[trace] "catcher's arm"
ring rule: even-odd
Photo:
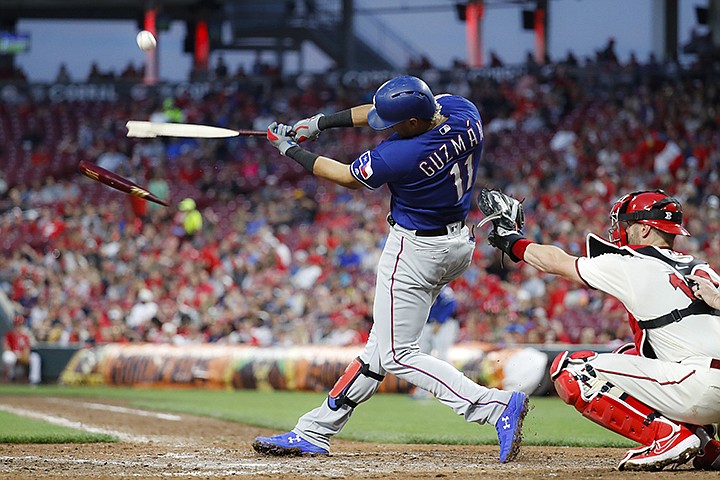
[[[576,264],[578,257],[572,256],[556,246],[531,243],[526,247],[523,255],[522,260],[539,270],[546,273],[558,275],[566,279],[579,283],[585,284],[577,271]]]
[[[577,272],[576,265],[577,257],[568,254],[556,246],[538,244],[527,239],[521,232],[524,221],[522,202],[497,190],[482,189],[478,198],[478,206],[486,218],[477,225],[481,226],[491,220],[493,228],[488,237],[489,243],[506,254],[515,262],[524,261],[540,271],[561,276],[567,279],[580,283],[584,283]]]

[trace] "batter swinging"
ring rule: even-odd
[[[315,175],[351,189],[364,187],[373,190],[387,184],[392,194],[389,221],[389,235],[378,266],[373,310],[374,324],[363,353],[350,364],[323,404],[301,417],[292,431],[281,435],[256,438],[253,446],[259,453],[280,455],[327,454],[331,437],[339,432],[350,418],[355,407],[373,396],[387,371],[428,392],[470,422],[494,424],[498,432],[501,462],[511,461],[517,456],[522,436],[521,427],[528,408],[528,399],[524,393],[489,389],[476,384],[448,363],[421,352],[418,343],[432,304],[444,285],[459,277],[469,265],[475,245],[465,221],[469,210],[483,143],[483,127],[477,108],[467,99],[450,95],[434,96],[425,82],[413,76],[401,76],[388,81],[377,90],[372,105],[362,105],[327,116],[320,114],[299,121],[292,126],[274,123],[268,127],[267,139],[284,155],[294,159]],[[362,153],[350,166],[302,149],[297,142],[316,138],[322,130],[337,127],[359,127],[368,125],[376,130],[393,129],[394,134],[373,149]]]

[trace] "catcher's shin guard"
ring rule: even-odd
[[[657,412],[610,384],[599,381],[591,365],[586,362],[598,355],[594,352],[584,351],[571,354],[565,351],[556,357],[551,367],[551,376],[559,396],[564,402],[574,406],[582,415],[594,422],[642,445],[650,445],[656,440],[660,440],[673,435],[680,429],[686,428],[663,417]]]
[[[344,405],[354,408],[360,403],[371,397],[375,392],[384,378],[384,376],[370,370],[370,365],[365,363],[358,357],[351,362],[329,393],[328,400],[328,405],[330,409],[337,410]]]

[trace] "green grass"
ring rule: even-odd
[[[59,443],[87,443],[114,442],[119,441],[116,437],[106,434],[89,433],[65,427],[53,425],[43,421],[30,419],[0,411],[0,443]]]
[[[32,389],[20,386],[0,386],[0,395],[32,395],[123,399],[136,408],[206,416],[284,431],[293,427],[299,416],[317,406],[326,398],[326,394],[288,391],[264,392],[250,390],[228,391],[143,389],[139,388],[44,386]],[[406,395],[380,394],[356,410],[352,419],[338,437],[344,439],[383,443],[494,444],[498,441],[492,425],[469,424],[435,399],[415,401]],[[554,397],[531,397],[533,408],[525,422],[524,445],[590,446],[597,447],[631,447],[635,444],[587,420],[571,407]],[[0,422],[0,431],[5,429]]]

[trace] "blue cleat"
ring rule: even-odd
[[[511,397],[505,410],[495,425],[498,435],[500,450],[500,462],[504,463],[512,461],[516,458],[519,452],[522,439],[522,425],[529,408],[529,400],[527,395],[521,392],[513,392]]]
[[[329,453],[326,449],[316,446],[305,440],[297,434],[293,432],[288,432],[283,434],[270,437],[265,437],[259,436],[255,438],[252,447],[259,453],[267,455],[280,456],[326,455]]]

